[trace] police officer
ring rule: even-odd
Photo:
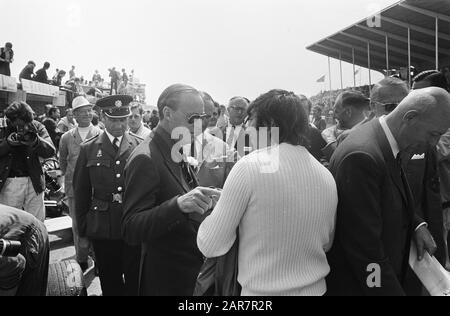
[[[134,149],[140,144],[143,139],[127,131],[127,120],[131,113],[129,105],[133,98],[126,95],[115,95],[98,100],[96,104],[102,111],[104,117],[105,131],[83,143],[75,169],[73,181],[75,200],[75,210],[80,237],[86,237],[90,239],[94,247],[103,295],[108,296],[137,295],[140,251],[125,244],[121,237],[122,197],[124,190],[124,178],[123,174],[126,161]]]

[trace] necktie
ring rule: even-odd
[[[193,158],[197,159],[196,154],[196,148],[195,139],[194,139],[191,144],[191,153],[190,153]]]
[[[118,138],[114,138],[113,145],[114,150],[117,152],[119,149],[119,140]]]
[[[230,132],[230,135],[228,136],[227,143],[231,148],[232,146],[234,141],[234,137],[236,126],[232,126],[232,128]]]
[[[187,161],[185,155],[184,157],[183,149],[180,149],[180,154],[181,154],[183,158],[180,164],[182,170],[182,174],[184,179],[188,185],[189,187],[193,188],[195,185],[194,175],[193,174],[189,164]]]

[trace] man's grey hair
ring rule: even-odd
[[[392,77],[388,77],[375,84],[371,92],[371,98],[370,96],[371,101],[376,101],[380,100],[381,97],[382,99],[381,91],[384,89],[390,88],[395,89],[400,89],[404,91],[407,95],[409,92],[408,84],[400,79]]]

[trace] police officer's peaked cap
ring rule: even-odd
[[[109,96],[101,99],[96,102],[96,106],[100,108],[105,115],[111,118],[125,118],[131,115],[130,107],[130,103],[133,101],[133,97],[126,95],[112,95],[114,96]]]

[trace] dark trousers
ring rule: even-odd
[[[98,267],[103,296],[135,296],[138,292],[138,287],[140,259],[140,249],[130,247],[122,241],[100,240],[93,240],[92,242],[96,258],[96,263]]]
[[[110,95],[113,95],[113,91],[114,89],[117,95],[118,93],[118,82],[116,81],[111,81],[111,86]]]
[[[11,76],[10,65],[9,63],[4,62],[0,62],[0,74],[7,76]]]

